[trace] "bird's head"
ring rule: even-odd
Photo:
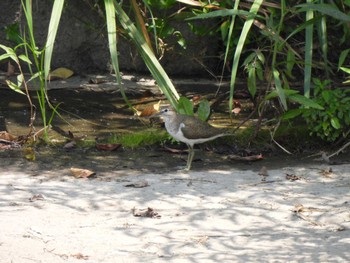
[[[170,108],[163,108],[163,110],[162,108],[158,114],[158,116],[171,116],[176,115],[176,111],[174,109]]]
[[[177,113],[176,112],[174,109],[168,107],[166,108],[161,109],[158,113],[151,115],[150,118],[157,117],[161,117],[165,120],[170,119],[176,116]]]

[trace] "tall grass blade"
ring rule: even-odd
[[[318,25],[318,31],[319,39],[321,47],[322,55],[323,59],[326,78],[329,79],[330,75],[330,70],[328,58],[328,49],[327,30],[327,25],[326,16],[322,16],[322,17],[319,24]],[[321,0],[320,0],[322,4],[325,1]]]
[[[313,24],[311,24],[306,27],[305,32],[305,56],[304,77],[304,96],[308,98],[310,97],[311,82],[312,66],[313,43]],[[306,12],[306,21],[313,19],[314,15],[314,13],[312,9],[308,9]],[[310,3],[314,0],[307,0],[307,3]]]
[[[229,107],[230,113],[232,113],[233,107],[233,96],[236,78],[240,58],[246,38],[254,21],[255,17],[255,16],[258,12],[263,0],[255,0],[250,9],[250,14],[245,22],[241,33],[238,42],[234,55],[233,60],[233,62],[231,74],[230,86]]]
[[[274,36],[274,47],[272,61],[272,73],[275,86],[280,102],[284,109],[284,110],[288,110],[287,109],[286,95],[281,83],[280,74],[278,70],[277,69],[277,56],[281,42],[279,38],[284,20],[286,9],[286,7],[285,0],[281,0],[281,13],[279,25],[275,35]]]
[[[55,0],[53,6],[51,14],[50,23],[49,22],[48,33],[45,47],[44,66],[44,75],[46,81],[47,79],[50,71],[52,55],[53,53],[54,44],[56,37],[60,20],[63,8],[64,2],[64,0]]]
[[[26,0],[24,4],[22,0],[22,2],[23,10],[25,15],[28,28],[29,32],[29,37],[31,42],[31,46],[35,47],[36,46],[35,41],[34,34],[32,10],[32,1],[30,0]]]
[[[147,43],[152,51],[154,52],[152,46],[151,41],[142,16],[137,3],[136,0],[131,0],[132,5],[135,15],[138,28],[142,33]]]
[[[350,22],[350,15],[347,14],[342,12],[337,8],[335,4],[311,3],[315,1],[312,0],[307,0],[307,4],[302,4],[295,6],[300,9],[298,11],[302,12],[311,10],[320,12],[321,13],[332,17],[337,20],[339,20],[345,22]]]
[[[232,35],[235,23],[236,15],[237,14],[232,14],[231,20],[228,33],[227,40],[226,48],[225,53],[223,67],[222,66],[221,80],[222,82],[222,78],[224,74],[225,66],[227,62],[228,57],[231,45],[231,43],[233,40]],[[235,6],[234,4],[233,10],[238,11],[239,3],[240,1],[238,0],[236,1],[235,2]],[[217,94],[219,90],[220,89],[218,89]]]
[[[214,11],[213,11],[209,13],[200,14],[190,18],[185,19],[188,20],[205,19],[212,18],[230,16],[242,15],[245,16],[250,16],[253,14],[250,12],[242,10],[238,10],[239,1],[235,1],[235,5],[233,9],[225,9]]]
[[[135,44],[146,65],[157,82],[159,87],[167,98],[172,106],[175,108],[177,107],[177,103],[179,96],[175,88],[170,79],[157,59],[142,35],[121,7],[120,4],[115,1],[114,2],[115,9],[118,16],[118,19],[124,29]]]
[[[129,107],[132,108],[132,106],[128,99],[126,95],[125,90],[122,84],[121,75],[119,68],[118,56],[117,43],[117,31],[115,11],[113,0],[104,0],[105,4],[106,18],[108,36],[109,50],[110,52],[113,69],[116,75],[117,84],[120,89],[121,94],[124,100]]]

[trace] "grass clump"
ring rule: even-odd
[[[153,129],[151,130],[145,130],[140,132],[124,134],[114,134],[108,138],[107,138],[106,142],[109,143],[114,143],[112,144],[118,143],[122,144],[123,147],[128,148],[135,148],[149,145],[153,145],[164,141],[168,139],[169,137],[165,130],[157,130]]]

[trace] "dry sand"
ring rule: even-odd
[[[78,179],[71,176],[68,169],[55,169],[34,175],[22,169],[11,171],[4,167],[0,167],[0,262],[146,262],[350,262],[350,165],[334,165],[330,173],[324,172],[329,166],[318,165],[314,166],[296,165],[277,169],[268,169],[269,175],[264,183],[256,170],[233,168],[184,173],[175,171],[161,174],[127,174],[121,177],[113,177],[113,171],[107,176],[88,179]],[[154,217],[139,217],[134,215],[133,208],[136,212],[140,209],[153,208]],[[147,187],[139,188],[125,186],[145,182],[149,183]]]

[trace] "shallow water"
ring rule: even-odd
[[[58,111],[62,118],[57,115],[54,118],[52,124],[53,128],[50,135],[54,137],[59,136],[60,131],[70,131],[77,135],[85,135],[95,137],[111,133],[128,132],[137,130],[145,126],[143,122],[133,115],[132,111],[126,107],[124,102],[119,94],[115,92],[101,92],[89,91],[82,89],[71,89],[67,90],[53,90],[49,91],[49,97],[53,105],[59,105]],[[27,133],[30,119],[30,108],[26,97],[10,90],[0,89],[0,95],[1,99],[0,104],[0,131],[6,130],[10,133],[17,135],[22,135]],[[35,124],[38,131],[42,126],[42,121],[39,107],[37,105]],[[33,104],[38,105],[35,93],[33,95]]]

